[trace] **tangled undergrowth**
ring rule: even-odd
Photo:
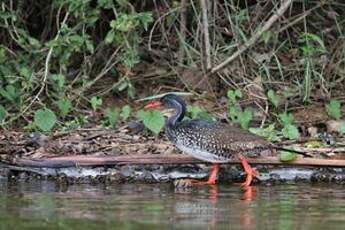
[[[278,120],[280,131],[285,137],[294,139],[299,137],[296,121],[290,111],[299,110],[300,106],[318,105],[334,119],[341,120],[342,114],[341,104],[344,100],[345,66],[345,20],[342,16],[345,12],[345,4],[340,1],[238,1],[232,0],[222,1],[188,0],[177,1],[77,0],[37,1],[9,0],[1,2],[0,13],[0,123],[2,129],[7,130],[18,128],[33,131],[37,130],[48,132],[53,129],[67,130],[92,124],[112,127],[134,115],[138,108],[134,100],[147,96],[169,91],[189,91],[208,102],[207,108],[217,112],[225,112],[227,120],[240,123],[243,128],[248,128],[258,114],[263,128],[269,120],[269,129],[275,130],[273,122]],[[144,120],[159,120],[162,124],[162,115],[154,112],[138,111],[137,118]],[[201,106],[189,107],[190,117],[209,116]],[[159,132],[160,125],[148,124],[152,131]],[[345,126],[342,122],[337,130],[345,133]]]

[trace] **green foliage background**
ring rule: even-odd
[[[16,127],[48,131],[57,126],[80,125],[104,105],[102,98],[109,93],[130,100],[135,99],[140,91],[148,91],[147,86],[157,80],[140,85],[144,77],[133,76],[132,70],[144,60],[155,67],[165,62],[166,77],[159,75],[158,83],[172,87],[181,87],[188,90],[190,86],[185,84],[184,75],[178,71],[178,67],[188,68],[205,72],[203,36],[200,22],[201,8],[198,1],[189,0],[184,7],[180,1],[78,0],[57,0],[53,1],[37,0],[8,0],[0,2],[0,129],[11,129]],[[244,86],[252,83],[259,75],[262,79],[263,88],[268,94],[268,99],[276,110],[298,103],[310,103],[320,99],[327,100],[341,94],[345,81],[345,60],[344,23],[345,5],[340,1],[293,1],[291,8],[270,30],[262,34],[261,40],[227,68],[214,77],[220,81],[212,87],[220,89],[224,96],[229,88],[235,93],[238,88],[245,94]],[[232,54],[255,33],[279,5],[281,1],[274,1],[265,5],[261,1],[209,1],[211,11],[208,15],[213,66]],[[235,102],[242,96],[228,95],[231,103],[229,116],[247,129],[252,116],[251,110],[239,110]],[[118,108],[105,108],[103,112],[108,120],[104,124],[112,126],[116,125],[118,119],[128,119],[130,107],[121,112]],[[339,105],[333,102],[327,107],[327,113],[340,120]],[[185,8],[187,21],[183,30],[181,16]],[[283,123],[287,133],[291,133],[291,123]],[[102,84],[107,87],[98,91],[97,84]],[[38,121],[44,117],[52,120],[46,121]],[[239,117],[247,118],[239,121]]]

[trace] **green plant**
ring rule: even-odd
[[[127,69],[131,69],[137,64],[139,63],[140,59],[138,51],[138,47],[142,40],[137,32],[138,28],[142,27],[147,31],[148,25],[153,21],[152,12],[143,12],[139,13],[135,12],[128,13],[122,12],[118,13],[116,19],[110,21],[110,29],[105,37],[105,41],[107,44],[122,45],[125,47],[123,50],[120,61],[125,65]],[[116,88],[120,91],[127,89],[128,96],[133,99],[135,95],[135,90],[128,77],[126,76],[116,84]]]
[[[242,98],[242,92],[238,89],[234,90],[228,90],[227,95],[228,98],[230,103],[235,104],[237,103],[237,98]]]
[[[215,121],[216,119],[203,108],[199,106],[195,106],[189,105],[187,107],[187,113],[188,113],[190,118],[193,119],[199,119],[211,121]]]
[[[299,138],[300,134],[297,127],[294,124],[294,118],[292,114],[290,113],[286,113],[286,112],[278,115],[279,120],[282,125],[283,125],[282,132],[283,136],[289,139],[295,139]]]
[[[117,124],[120,114],[120,110],[118,108],[114,108],[114,107],[112,108],[107,108],[105,112],[105,115],[109,124],[113,127]]]
[[[152,109],[154,110],[146,110],[148,111],[140,110],[138,111],[137,116],[139,119],[143,121],[143,123],[145,126],[147,128],[157,135],[162,129],[164,125],[165,120],[161,112],[158,110]]]
[[[279,141],[281,140],[280,136],[279,138],[280,132],[275,129],[275,124],[271,124],[265,128],[249,128],[249,131],[259,136],[265,137],[268,140],[274,142]]]
[[[309,101],[310,96],[313,82],[313,76],[315,75],[316,71],[314,67],[314,64],[313,55],[316,54],[320,55],[326,52],[326,49],[324,44],[321,38],[315,34],[305,32],[305,33],[301,34],[299,41],[301,43],[302,43],[301,49],[304,57],[305,57],[305,61],[303,89],[303,101]]]
[[[15,84],[9,84],[4,87],[0,87],[0,95],[4,98],[9,102],[12,103],[16,103],[20,97],[21,95],[20,88]]]
[[[40,109],[34,112],[34,125],[43,131],[49,131],[55,126],[57,119],[55,113],[49,109],[45,108],[44,109]]]
[[[71,101],[69,99],[65,98],[60,98],[62,99],[59,99],[56,103],[59,109],[61,117],[64,118],[65,118],[70,111],[72,106]]]
[[[87,123],[88,121],[88,116],[86,115],[80,114],[72,120],[71,120],[64,122],[64,123],[61,129],[63,130],[61,131],[66,131],[76,129],[81,127]]]
[[[238,104],[237,99],[242,97],[242,93],[241,91],[237,89],[238,90],[228,90],[227,94],[229,106],[228,111],[228,116],[232,121],[240,124],[242,128],[247,129],[248,129],[250,121],[252,120],[253,116],[253,112],[251,108],[245,108],[243,111],[241,108]]]
[[[127,120],[130,115],[131,111],[131,107],[128,105],[126,105],[122,107],[121,110],[120,116],[121,116],[123,120]]]
[[[267,96],[269,100],[274,106],[276,108],[278,108],[280,100],[279,96],[277,96],[275,92],[271,89],[267,92]]]
[[[329,103],[325,105],[326,109],[326,111],[328,114],[328,115],[337,120],[339,120],[341,117],[342,116],[341,111],[341,105],[339,101],[335,99],[332,99]]]
[[[284,162],[288,162],[293,161],[297,158],[297,154],[292,152],[282,150],[281,152],[280,150],[280,154],[279,157],[280,161]]]
[[[98,107],[102,105],[102,98],[101,98],[94,96],[90,99],[90,103],[93,110],[96,111]]]
[[[59,119],[63,119],[65,124],[70,122],[79,125],[69,114],[73,114],[77,105],[83,105],[87,102],[91,103],[92,110],[96,110],[101,104],[101,98],[95,97],[88,101],[86,92],[97,82],[101,81],[105,75],[114,77],[114,83],[108,86],[107,92],[116,89],[116,81],[126,80],[125,88],[130,98],[135,98],[135,89],[127,75],[132,67],[140,61],[138,52],[139,46],[143,41],[142,34],[154,20],[151,12],[139,12],[125,1],[118,1],[100,0],[93,3],[89,1],[58,0],[44,5],[44,9],[39,5],[31,5],[26,1],[11,7],[9,3],[4,3],[0,11],[0,21],[5,25],[12,25],[4,27],[0,41],[0,84],[1,124],[8,126],[22,125],[28,119],[21,119],[34,115],[36,107],[52,104],[56,105],[53,109]],[[119,63],[125,65],[125,76],[120,76],[117,68]],[[30,26],[31,20],[39,22],[40,30],[35,30],[33,26]],[[129,115],[128,111],[123,110],[122,115],[126,120]],[[46,18],[55,18],[54,23],[46,23]],[[111,28],[104,26],[106,22]],[[108,43],[101,42],[104,38]],[[97,33],[94,28],[99,28]],[[48,13],[45,7],[50,9]],[[106,11],[107,17],[104,17]]]

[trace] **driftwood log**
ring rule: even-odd
[[[180,154],[167,155],[135,155],[113,156],[92,156],[82,155],[66,156],[37,159],[16,159],[13,164],[24,167],[39,167],[54,168],[73,167],[102,166],[131,165],[160,164],[172,164],[177,165],[181,164],[206,163],[191,157]],[[289,162],[282,162],[276,157],[264,157],[260,158],[256,158],[248,159],[249,163],[255,165],[270,165],[293,166],[303,166],[326,167],[345,167],[345,160],[329,159],[303,158],[300,157],[293,161]],[[233,160],[228,163],[223,164],[240,164],[239,160]]]

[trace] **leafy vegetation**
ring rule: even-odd
[[[195,86],[194,82],[198,82],[202,79],[196,70],[208,71],[203,33],[201,21],[202,6],[195,2],[183,7],[179,1],[151,4],[144,2],[102,0],[98,1],[83,1],[61,0],[50,2],[39,0],[36,5],[26,1],[11,1],[2,3],[0,13],[0,127],[8,130],[17,127],[48,132],[54,129],[68,129],[80,127],[94,121],[108,127],[113,127],[126,120],[139,109],[132,102],[140,96],[155,94],[158,85],[163,89],[190,89],[207,94],[210,90]],[[267,117],[266,129],[250,129],[274,140],[281,138],[296,139],[300,135],[292,114],[284,111],[293,111],[291,107],[311,104],[315,101],[325,101],[334,97],[324,108],[331,118],[340,120],[344,80],[343,68],[345,64],[343,30],[345,21],[340,19],[345,12],[340,2],[301,2],[293,3],[285,20],[275,22],[275,26],[260,33],[260,40],[248,47],[243,54],[219,72],[219,83],[210,82],[211,89],[227,97],[228,108],[222,108],[231,122],[238,123],[243,128],[248,129],[256,112],[252,106],[243,106],[242,101],[255,96],[263,98],[272,105],[266,113],[277,115]],[[261,2],[240,3],[230,1],[226,4],[216,1],[209,6],[208,19],[213,24],[209,28],[211,37],[209,47],[211,68],[236,52],[252,38],[255,31],[263,26],[269,16],[274,14],[280,3],[273,3],[261,11]],[[139,118],[156,133],[162,125],[162,116],[155,112],[137,112]],[[188,106],[188,116],[193,119],[215,120],[202,106]],[[157,127],[153,127],[148,117],[159,117]],[[253,82],[260,87],[253,91],[249,89]],[[112,107],[108,107],[106,99],[113,98]],[[299,18],[302,9],[309,17]],[[187,15],[186,23],[181,19],[184,11]],[[192,70],[192,75],[185,74],[186,70]],[[339,132],[344,133],[344,128],[340,125]],[[261,81],[254,82],[259,75]]]
[[[229,106],[228,113],[229,118],[234,122],[240,124],[242,128],[247,129],[249,128],[249,124],[253,117],[253,112],[251,108],[245,108],[243,111],[241,107],[240,107],[238,103],[238,99],[242,98],[242,93],[241,91],[237,89],[238,90],[228,90],[227,94]]]
[[[339,101],[335,99],[333,99],[327,104],[326,105],[326,110],[329,115],[330,116],[335,119],[338,120],[340,119],[342,115],[341,112],[341,105]]]
[[[280,161],[285,162],[289,162],[295,160],[297,157],[296,153],[291,152],[287,151],[281,151],[279,157]]]
[[[299,138],[300,135],[298,129],[294,124],[294,118],[292,114],[290,113],[285,113],[278,114],[279,120],[283,126],[282,132],[283,136],[289,139],[295,139]]]
[[[141,120],[142,120],[145,126],[146,127],[154,133],[157,134],[161,131],[164,125],[165,120],[161,112],[157,110],[151,110],[143,111],[145,110],[140,110],[139,112],[138,110],[137,117]]]
[[[34,125],[43,131],[50,131],[54,126],[56,122],[56,116],[52,110],[46,108],[44,109],[40,109],[35,112],[34,117]]]
[[[205,108],[199,106],[187,105],[187,112],[190,118],[193,119],[199,119],[211,121],[216,121],[216,119],[209,113],[208,112]]]

